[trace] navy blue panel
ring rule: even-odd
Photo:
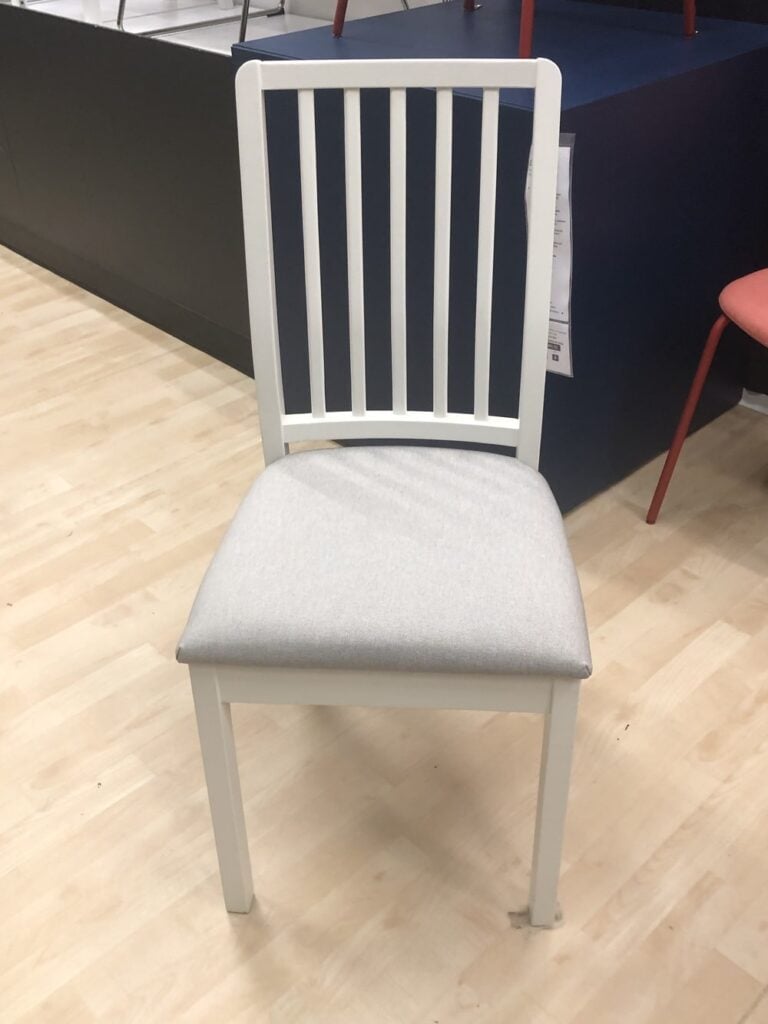
[[[763,48],[768,46],[768,26],[700,18],[695,39],[685,39],[682,34],[682,15],[597,6],[568,0],[537,0],[535,53],[551,58],[562,68],[564,79],[564,110],[576,107]],[[503,58],[517,55],[519,4],[510,0],[484,0],[481,10],[466,15],[460,2],[447,3],[366,19],[347,21],[342,39],[334,39],[329,27],[255,40],[232,48],[238,63],[255,56],[274,59],[360,59],[402,57],[474,57]],[[520,93],[508,102],[525,103]]]
[[[574,168],[574,255],[572,318],[575,376],[573,382],[549,375],[542,469],[564,495],[581,491],[584,468],[607,479],[617,479],[667,446],[707,332],[718,311],[717,296],[727,281],[768,264],[768,193],[763,184],[768,148],[767,134],[754,130],[768,106],[768,56],[762,51],[564,114],[564,129],[576,133]],[[712,378],[697,422],[701,424],[740,395],[731,382],[745,383],[739,334],[732,329],[725,337],[723,359]]]
[[[244,368],[250,364],[232,62],[228,57],[42,13],[42,6],[21,9],[0,3],[0,222],[0,240],[158,325]]]

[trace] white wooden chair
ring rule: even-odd
[[[179,647],[178,659],[189,664],[225,902],[229,911],[247,913],[253,900],[252,881],[230,712],[232,702],[480,709],[541,713],[545,723],[530,897],[530,923],[550,927],[556,919],[558,880],[580,680],[592,671],[581,596],[556,503],[538,471],[551,281],[560,91],[560,71],[549,61],[430,61],[248,62],[237,75],[237,97],[251,332],[266,468],[243,502],[203,581]],[[488,404],[499,91],[508,88],[535,89],[521,384],[518,419],[490,415]],[[268,90],[297,90],[311,400],[307,414],[284,412],[275,298],[265,102]],[[453,87],[482,87],[482,114],[474,415],[449,412],[447,391]],[[433,412],[411,411],[406,402],[406,90],[410,88],[436,89]],[[351,411],[327,412],[325,406],[314,93],[323,89],[344,89],[349,318],[351,342]],[[367,408],[365,378],[360,89],[390,90],[390,165],[392,409],[384,412]],[[375,439],[493,443],[516,448],[517,458],[453,447],[366,445],[287,454],[287,443],[308,439]]]

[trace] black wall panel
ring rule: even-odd
[[[232,65],[230,58],[3,5],[0,9],[0,235],[1,240],[135,313],[243,368],[250,367]]]

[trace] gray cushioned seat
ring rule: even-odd
[[[293,454],[276,462],[260,476],[244,500],[203,580],[177,653],[181,662],[260,666],[542,674],[583,678],[591,674],[590,654],[581,595],[558,508],[543,477],[511,457],[456,449],[373,445]]]

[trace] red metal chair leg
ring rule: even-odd
[[[696,0],[684,0],[684,33],[686,37],[691,37],[695,35],[696,27]]]
[[[685,405],[668,453],[647,514],[646,522],[652,524],[656,522],[683,445],[688,433],[693,415],[697,406],[718,345],[725,328],[730,322],[726,315],[721,315],[715,322],[710,331],[695,374]]]
[[[535,9],[535,0],[522,0],[521,5],[521,17],[519,43],[519,58],[524,59],[530,59],[532,52],[534,19]]]
[[[348,0],[337,0],[332,29],[334,37],[339,38],[342,34],[347,10]]]
[[[521,14],[518,55],[522,59],[531,58],[533,38],[533,30],[535,7],[535,0],[521,0]],[[474,0],[464,0],[464,12],[475,12],[481,5]]]

